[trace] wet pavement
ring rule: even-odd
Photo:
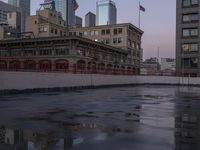
[[[134,150],[200,150],[200,88],[196,87],[182,87],[160,86],[137,86],[135,87],[129,87],[111,88],[88,90],[84,90],[65,93],[53,93],[31,94],[3,96],[0,97],[0,150]]]

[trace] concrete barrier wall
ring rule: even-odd
[[[145,84],[159,84],[180,85],[193,85],[200,86],[200,78],[188,78],[178,77],[156,76],[117,76],[113,75],[87,74],[77,74],[55,73],[46,73],[24,72],[5,72],[1,71],[0,74],[0,90],[21,90],[32,89],[49,88],[70,87],[75,87],[96,86],[118,85],[133,84],[138,84],[136,85]]]

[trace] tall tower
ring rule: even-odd
[[[176,32],[176,68],[178,75],[185,76],[191,76],[193,77],[200,76],[200,30],[199,32],[200,26],[200,20],[199,16],[200,12],[200,1],[198,0],[177,0],[177,5]]]
[[[78,7],[78,2],[77,4],[76,0],[54,0],[55,2],[55,6],[57,11],[61,13],[63,18],[67,23],[70,26],[75,26],[76,20],[75,11],[76,11]]]
[[[88,12],[85,16],[85,27],[94,27],[95,25],[96,19],[96,15],[90,12]]]
[[[117,9],[115,3],[111,0],[104,0],[102,1],[98,1],[96,5],[96,14],[97,16],[96,21],[96,25],[105,25],[116,24],[117,22]]]
[[[30,0],[8,0],[8,4],[12,5],[16,7],[18,7],[22,9],[21,19],[22,27],[22,31],[25,31],[25,27],[26,17],[30,16]]]

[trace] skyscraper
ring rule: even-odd
[[[25,27],[26,17],[29,16],[30,16],[30,0],[8,0],[8,4],[12,5],[16,7],[18,7],[22,9],[21,19],[22,25],[22,31],[25,31]]]
[[[95,25],[96,19],[96,15],[90,12],[88,12],[85,16],[85,27],[94,27]]]
[[[76,17],[75,21],[76,19],[75,23],[75,27],[79,27],[78,28],[82,27],[82,18],[78,16],[76,16]]]
[[[98,1],[96,5],[96,13],[97,17],[96,21],[96,25],[105,25],[116,24],[117,22],[117,9],[115,3],[111,0],[104,0],[102,1]]]
[[[200,1],[198,0],[177,0],[177,21],[176,30],[177,28],[176,35],[176,64],[177,72],[179,75],[190,76],[200,76],[200,50],[199,52],[200,46],[200,31],[199,33],[200,26],[199,24],[200,20],[199,16],[200,12]]]
[[[57,11],[61,13],[63,18],[67,23],[70,26],[75,26],[76,19],[75,12],[78,7],[78,5],[76,1],[77,0],[54,0],[55,2],[55,6]]]

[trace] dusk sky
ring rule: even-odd
[[[141,29],[145,32],[142,41],[142,46],[144,49],[144,58],[157,57],[157,48],[160,47],[160,57],[175,57],[175,32],[176,4],[176,0],[140,0],[141,4],[147,9],[145,13],[141,12]],[[116,4],[117,9],[118,23],[123,23],[130,22],[138,27],[138,10],[139,0],[114,0]],[[84,15],[89,11],[95,13],[96,7],[96,0],[77,0],[79,7],[76,14],[84,19]],[[31,14],[35,14],[35,10],[39,8],[39,4],[43,2],[43,0],[31,0],[32,5]]]

